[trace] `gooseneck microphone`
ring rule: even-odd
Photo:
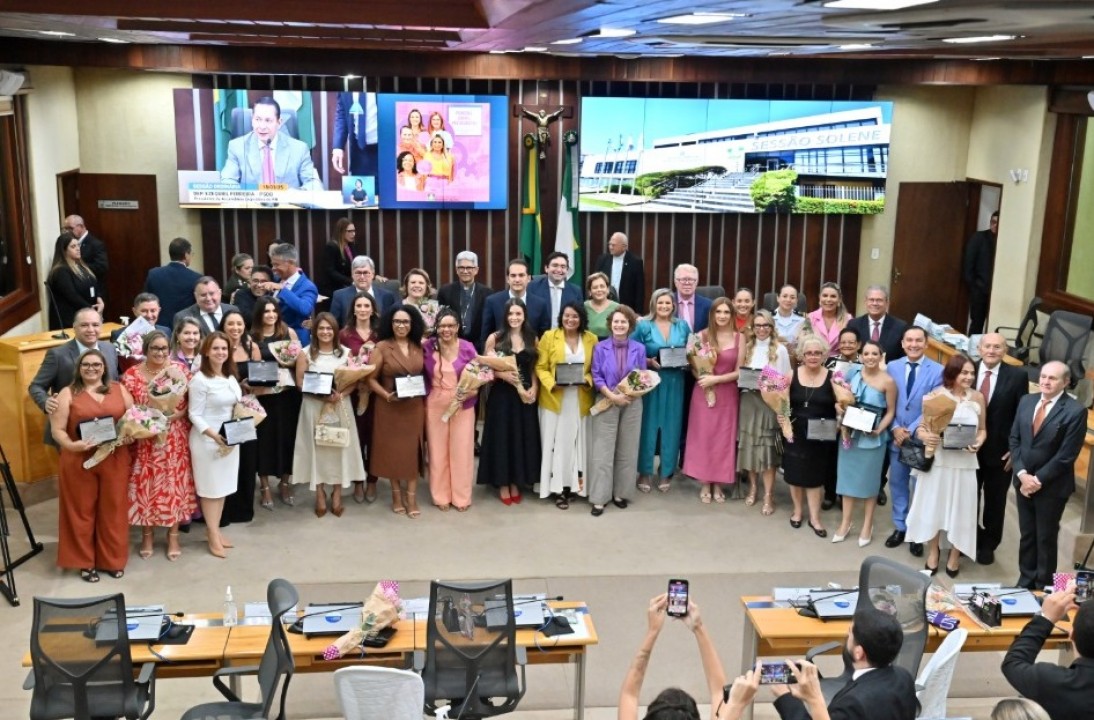
[[[64,322],[55,298],[53,294],[48,279],[43,284],[45,285],[49,299],[51,308],[54,312],[60,328],[57,333],[50,335],[54,339],[69,339],[64,330]]]

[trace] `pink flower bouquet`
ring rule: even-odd
[[[758,383],[762,399],[776,414],[783,435],[787,442],[794,442],[794,435],[790,415],[789,389],[791,381],[790,377],[780,373],[774,367],[767,365],[761,372]]]
[[[282,340],[269,343],[269,350],[279,365],[286,367],[295,367],[296,361],[303,348],[298,341],[292,340]]]
[[[415,305],[422,317],[425,324],[426,334],[428,335],[434,332],[437,314],[439,314],[440,306],[437,300],[428,298],[421,301],[421,303]]]
[[[244,396],[234,405],[232,415],[233,419],[237,420],[250,417],[253,418],[255,427],[261,424],[267,417],[267,412],[254,395],[249,394]]]
[[[134,321],[124,328],[115,341],[115,345],[119,358],[130,358],[134,360],[143,360],[144,356],[143,347],[143,336],[156,328],[143,317],[137,317]]]
[[[483,386],[488,384],[495,379],[494,372],[489,366],[474,359],[466,365],[461,372],[453,400],[442,415],[441,420],[447,423],[462,407],[463,403]]]
[[[836,400],[838,413],[841,417],[845,413],[847,408],[856,404],[856,399],[853,391],[842,371],[836,371],[832,377],[832,384],[834,393]],[[841,424],[840,428],[842,445],[845,449],[850,448],[851,430]]]
[[[84,469],[90,469],[98,465],[123,444],[128,440],[138,440],[147,439],[163,435],[167,429],[168,421],[166,416],[159,410],[145,406],[135,405],[126,411],[118,421],[116,428],[117,438],[98,447],[92,457],[85,461],[83,465]]]
[[[657,387],[661,381],[659,374],[652,370],[636,370],[630,371],[616,386],[616,390],[631,398],[637,398],[649,393]],[[607,398],[601,398],[590,410],[591,415],[596,416],[608,410],[613,406],[613,402]]]
[[[147,387],[148,395],[148,406],[158,410],[167,416],[174,415],[186,394],[188,386],[188,374],[181,366],[170,362],[166,367],[154,376],[149,382]]]
[[[712,374],[717,360],[717,354],[707,341],[700,334],[690,334],[687,341],[687,357],[696,379]],[[704,388],[705,399],[709,408],[713,408],[716,403],[716,395],[713,387]]]
[[[403,612],[398,581],[379,581],[361,610],[362,622],[360,627],[347,632],[324,650],[323,658],[328,661],[340,658],[348,653],[361,648],[364,641],[397,622]]]

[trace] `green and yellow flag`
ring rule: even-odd
[[[538,144],[534,134],[524,134],[523,142],[526,154],[525,161],[525,180],[523,188],[519,243],[520,252],[530,264],[530,275],[542,271],[541,225],[538,148]]]
[[[578,186],[575,175],[580,168],[577,131],[569,130],[564,135],[564,164],[561,195],[554,250],[568,255],[571,277],[577,277],[577,285],[582,287],[584,278],[580,243],[578,205]]]

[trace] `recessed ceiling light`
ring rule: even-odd
[[[42,31],[37,31],[41,34],[49,36],[58,37],[73,37],[76,35],[73,33],[64,31],[44,30]]]
[[[839,49],[844,50],[858,50],[869,49],[874,47],[874,45],[870,43],[852,43],[838,46]]]
[[[510,51],[504,50],[491,50],[490,49],[489,54],[505,54]]]
[[[620,38],[629,37],[635,35],[637,31],[632,29],[612,28],[601,28],[599,33],[592,35],[592,37],[608,38]]]
[[[554,45],[569,45],[581,43],[584,40],[581,38],[570,38],[566,39],[555,41],[550,44]]]
[[[697,12],[680,15],[659,19],[655,22],[667,24],[690,25],[702,25],[726,22],[742,17],[747,17],[747,15],[736,13]]]
[[[960,37],[942,39],[943,42],[953,44],[967,44],[992,42],[1012,40],[1019,36],[1011,35],[992,35],[988,36]]]
[[[115,44],[128,44],[130,41],[122,39],[109,37],[100,37],[99,40],[103,42]]]
[[[548,49],[544,46],[527,46],[522,50],[525,52],[544,52]]]
[[[910,7],[938,2],[938,0],[832,0],[831,2],[827,2],[823,5],[828,8],[847,9],[878,10],[898,10]]]

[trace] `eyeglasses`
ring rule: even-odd
[[[773,326],[772,325],[765,323],[754,323],[753,328],[755,329],[759,329],[764,328],[769,329]]]
[[[812,357],[823,356],[827,353],[820,351],[807,351],[803,353],[803,357]]]
[[[165,353],[169,351],[169,346],[151,346],[148,348],[148,352]]]
[[[696,278],[675,278],[676,282],[684,283],[689,284],[697,283],[698,279]]]
[[[472,271],[478,268],[475,266],[456,266],[457,272],[464,271]]]
[[[80,363],[80,369],[104,369],[104,364],[102,363]]]
[[[408,320],[394,319],[391,321],[392,325],[410,325],[412,321]]]

